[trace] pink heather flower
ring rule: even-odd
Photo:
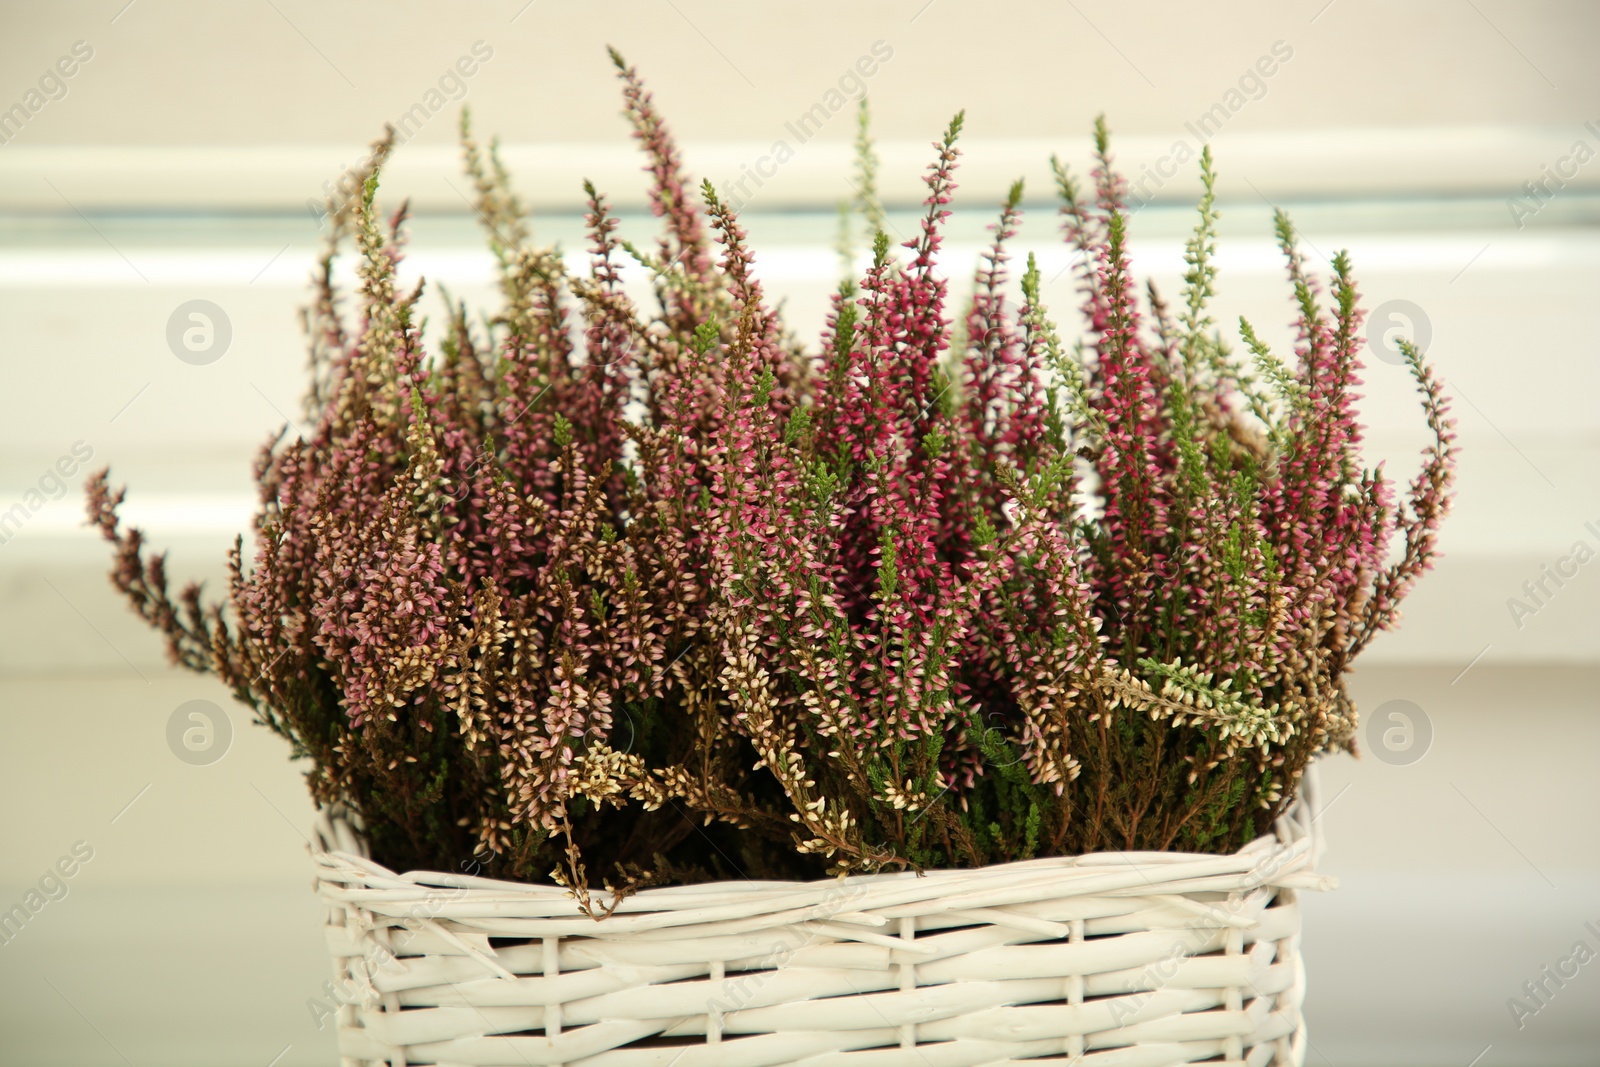
[[[861,207],[875,233],[871,267],[835,295],[819,352],[801,350],[766,297],[744,227],[707,182],[696,200],[677,148],[636,72],[613,52],[663,234],[652,253],[625,243],[602,195],[587,187],[588,272],[574,277],[556,250],[539,245],[493,149],[483,154],[462,122],[467,164],[500,273],[502,306],[486,326],[453,299],[434,351],[420,329],[423,288],[399,289],[405,215],[378,216],[375,180],[391,142],[377,145],[359,203],[335,210],[306,322],[312,357],[309,437],[269,443],[256,467],[261,499],[250,563],[237,546],[226,604],[205,604],[197,587],[169,596],[164,563],[116,519],[121,497],[101,475],[90,486],[90,519],[118,549],[113,580],[185,667],[215,673],[309,759],[313,795],[356,805],[386,863],[447,867],[474,853],[497,875],[558,880],[594,912],[587,862],[602,864],[620,892],[652,879],[727,877],[725,840],[763,876],[986,862],[1105,848],[1235,849],[1272,824],[1313,754],[1351,745],[1356,721],[1342,675],[1431,563],[1451,487],[1455,439],[1441,385],[1414,348],[1405,348],[1433,439],[1405,494],[1361,463],[1357,399],[1362,313],[1347,257],[1336,258],[1326,306],[1282,215],[1277,222],[1296,305],[1293,357],[1281,360],[1242,322],[1250,362],[1231,356],[1205,310],[1215,280],[1213,170],[1202,154],[1204,195],[1179,302],[1137,288],[1129,266],[1125,194],[1100,123],[1088,193],[1058,164],[1063,230],[1076,253],[1087,334],[1080,354],[1061,345],[1031,256],[1015,298],[1007,245],[1023,225],[1021,182],[1006,196],[962,313],[953,313],[938,258],[955,190],[961,114],[936,144],[918,229],[896,254],[882,229],[865,148]],[[347,240],[360,252],[354,315],[341,315],[331,262]],[[621,282],[629,258],[651,272],[654,299],[638,305]]]

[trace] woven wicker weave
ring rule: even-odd
[[[353,821],[336,809],[319,817],[318,890],[329,906],[327,942],[335,960],[343,1064],[442,1064],[490,1067],[762,1067],[783,1064],[847,1067],[962,1067],[1047,1058],[1095,1067],[1154,1067],[1205,1060],[1253,1066],[1302,1064],[1304,1044],[1297,890],[1331,888],[1334,880],[1317,874],[1316,786],[1308,773],[1299,802],[1268,836],[1231,855],[1104,853],[916,875],[899,873],[803,883],[727,882],[642,890],[600,923],[578,912],[574,900],[558,888],[426,872],[398,875],[369,860]]]

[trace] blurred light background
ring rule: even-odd
[[[696,174],[742,190],[760,270],[801,336],[815,336],[836,273],[834,204],[846,196],[855,95],[870,93],[892,220],[908,233],[930,144],[956,109],[966,108],[965,161],[947,262],[958,293],[1007,183],[1026,176],[1030,215],[1016,246],[1039,251],[1052,309],[1070,324],[1073,282],[1050,200],[1049,153],[1082,164],[1094,115],[1106,114],[1122,166],[1150,197],[1132,221],[1136,265],[1176,291],[1196,169],[1172,164],[1209,142],[1218,160],[1223,211],[1220,322],[1245,314],[1282,344],[1291,307],[1270,233],[1270,205],[1291,209],[1315,266],[1348,247],[1378,327],[1366,372],[1371,454],[1408,478],[1421,440],[1413,390],[1383,340],[1390,325],[1424,341],[1456,398],[1464,455],[1444,559],[1411,600],[1404,630],[1380,639],[1358,667],[1353,688],[1375,731],[1366,758],[1325,761],[1327,868],[1344,886],[1307,904],[1312,1064],[1434,1066],[1600,1064],[1600,962],[1585,965],[1518,1023],[1507,1003],[1582,942],[1600,951],[1600,716],[1600,565],[1583,565],[1600,547],[1600,374],[1595,335],[1600,277],[1600,10],[1588,3],[1298,1],[1230,4],[959,3],[954,0],[759,5],[682,0],[363,5],[279,0],[234,4],[106,2],[0,6],[0,509],[0,724],[0,910],[19,902],[80,841],[93,855],[0,951],[0,1064],[255,1067],[334,1064],[334,1039],[306,1007],[328,975],[305,853],[310,806],[284,748],[209,680],[178,672],[107,586],[107,550],[81,527],[81,475],[108,462],[178,578],[221,579],[224,550],[250,519],[254,451],[299,411],[303,355],[296,315],[320,232],[313,204],[389,121],[408,135],[383,183],[389,202],[412,199],[415,270],[470,297],[488,297],[490,274],[458,177],[455,126],[463,104],[480,132],[498,134],[545,236],[581,253],[581,178],[592,178],[644,236],[643,183],[604,46],[614,43],[647,77]],[[175,708],[201,698],[228,708],[232,744],[206,766],[175,759],[166,732]],[[176,358],[168,320],[194,299],[219,307],[232,335],[210,363]],[[1383,748],[1381,730],[1410,722],[1411,748]]]

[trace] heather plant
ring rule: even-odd
[[[937,262],[955,183],[961,115],[937,145],[918,233],[893,254],[863,115],[854,211],[873,241],[866,275],[841,283],[816,354],[795,343],[762,290],[744,228],[709,183],[693,191],[673,141],[636,73],[613,53],[662,233],[651,250],[624,241],[602,195],[587,186],[588,273],[536,240],[496,153],[461,128],[466,164],[500,280],[501,308],[481,322],[447,294],[444,329],[425,342],[421,286],[401,287],[405,211],[380,216],[376,183],[392,142],[375,146],[357,200],[334,205],[305,323],[312,357],[306,435],[269,442],[256,469],[261,492],[251,564],[237,543],[226,601],[168,589],[164,561],[116,517],[122,498],[103,473],[90,484],[90,518],[117,547],[113,580],[186,668],[214,673],[306,759],[313,797],[357,810],[379,861],[452,870],[471,857],[494,875],[564,883],[597,915],[588,886],[988,863],[1101,849],[1232,850],[1271,826],[1315,753],[1354,746],[1344,673],[1431,561],[1450,486],[1454,441],[1440,385],[1415,348],[1404,345],[1434,440],[1405,493],[1361,464],[1355,406],[1361,315],[1347,257],[1336,257],[1327,297],[1299,255],[1288,219],[1276,220],[1295,303],[1294,356],[1280,359],[1241,321],[1248,359],[1231,352],[1206,311],[1216,277],[1211,158],[1178,306],[1130,277],[1123,193],[1100,125],[1088,187],[1057,164],[1063,234],[1079,254],[1085,336],[1068,347],[1043,305],[1034,261],[1014,280],[1007,245],[1022,224],[1022,184],[1007,196],[963,310],[956,312]],[[333,283],[335,257],[353,243],[359,264],[353,317]],[[650,306],[638,305],[622,284],[628,261],[649,273]]]
[[[421,286],[400,287],[404,209],[385,221],[376,208],[377,179],[392,141],[380,140],[369,157],[359,199],[329,206],[330,227],[305,320],[310,349],[309,436],[271,441],[257,466],[260,502],[251,567],[236,546],[227,603],[206,603],[197,586],[169,594],[164,556],[145,557],[143,535],[117,522],[122,497],[102,475],[90,483],[90,518],[118,548],[114,581],[148,622],[165,633],[175,662],[216,676],[311,763],[307,781],[318,802],[345,801],[363,817],[375,854],[387,864],[455,868],[474,858],[492,874],[586,883],[585,860],[626,886],[639,879],[714,877],[744,870],[790,872],[787,852],[769,856],[699,827],[705,812],[756,808],[762,788],[740,753],[702,745],[703,720],[716,714],[706,647],[697,641],[706,599],[704,548],[691,510],[709,482],[697,446],[718,421],[714,322],[728,300],[675,148],[637,76],[618,58],[627,113],[649,160],[654,211],[666,222],[656,250],[626,246],[601,195],[589,189],[589,275],[570,277],[560,250],[536,244],[495,150],[481,151],[463,116],[465,162],[499,273],[502,306],[481,329],[462,302],[449,300],[437,354],[424,351]],[[334,283],[334,259],[348,242],[358,251],[357,321],[347,324]],[[652,270],[657,308],[642,313],[622,290],[624,256]],[[765,365],[777,379],[799,383],[798,353],[772,336]],[[774,410],[788,410],[789,385],[773,390]],[[642,404],[645,418],[629,421],[629,403]]]
[[[1403,501],[1380,472],[1361,469],[1355,406],[1361,314],[1347,256],[1336,257],[1327,308],[1297,249],[1287,217],[1275,220],[1297,306],[1295,363],[1283,362],[1241,321],[1252,366],[1234,360],[1206,312],[1216,273],[1214,175],[1206,152],[1199,226],[1188,244],[1181,306],[1173,311],[1152,286],[1143,302],[1128,269],[1124,184],[1113,170],[1102,124],[1089,189],[1056,164],[1065,238],[1080,252],[1086,339],[1068,352],[1039,299],[1040,275],[1030,257],[1015,308],[1007,301],[1005,244],[1020,222],[1021,185],[1005,201],[958,333],[935,259],[953,185],[959,115],[928,174],[927,211],[901,265],[879,227],[866,279],[840,289],[825,338],[815,404],[782,421],[759,404],[764,381],[734,344],[729,365],[750,381],[757,404],[731,402],[726,454],[740,459],[722,475],[713,629],[722,645],[724,689],[737,727],[751,738],[795,805],[801,850],[829,856],[837,869],[968,864],[1104,849],[1233,849],[1272,826],[1313,754],[1353,746],[1354,717],[1342,676],[1373,634],[1395,624],[1398,602],[1431,560],[1451,481],[1453,434],[1439,383],[1413,346],[1404,346],[1434,439]],[[734,246],[738,231],[708,189],[713,212]],[[750,290],[736,288],[742,314],[761,315]]]

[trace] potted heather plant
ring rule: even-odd
[[[794,341],[764,294],[741,223],[708,183],[692,192],[673,142],[635,72],[614,54],[663,231],[654,249],[624,241],[602,195],[588,188],[588,273],[536,241],[496,154],[461,134],[504,301],[483,326],[456,300],[437,342],[424,340],[420,287],[399,286],[405,215],[379,216],[375,190],[391,141],[376,145],[355,202],[335,205],[309,311],[311,436],[270,442],[257,468],[261,499],[250,563],[240,539],[225,603],[168,590],[163,559],[121,523],[106,473],[90,483],[90,518],[117,548],[114,582],[187,668],[216,674],[303,758],[320,815],[317,862],[343,998],[336,1013],[345,1062],[615,1063],[982,1062],[1138,1046],[1160,1061],[1302,1062],[1297,890],[1321,887],[1305,769],[1318,753],[1354,747],[1345,673],[1431,561],[1452,478],[1453,434],[1440,384],[1415,348],[1403,342],[1433,441],[1404,493],[1361,463],[1355,405],[1362,316],[1347,256],[1336,257],[1325,297],[1278,216],[1298,329],[1292,358],[1278,357],[1241,321],[1247,357],[1232,353],[1206,311],[1216,280],[1211,156],[1178,304],[1139,291],[1128,267],[1126,210],[1102,124],[1087,186],[1057,164],[1062,230],[1080,254],[1085,338],[1069,348],[1043,305],[1033,258],[1014,282],[1006,246],[1022,222],[1020,182],[1004,202],[963,312],[956,314],[937,258],[955,182],[960,115],[937,144],[920,228],[897,255],[878,204],[864,109],[856,188],[873,255],[864,277],[842,283],[817,350]],[[347,241],[357,247],[360,285],[354,322],[341,315],[332,264]],[[621,284],[629,262],[650,272],[653,297],[641,307]]]

